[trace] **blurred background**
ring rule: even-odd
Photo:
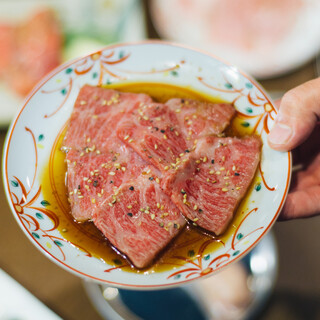
[[[273,98],[278,99],[288,90],[319,75],[320,67],[318,56],[320,48],[320,0],[109,0],[0,0],[0,147],[2,151],[7,130],[12,120],[22,106],[24,99],[41,78],[57,66],[66,61],[92,52],[111,43],[152,39],[162,39],[184,44],[209,52],[237,66],[257,79]],[[201,284],[197,289],[204,292],[208,303],[216,306],[220,310],[242,310],[242,313],[221,313],[213,319],[246,319],[251,309],[256,309],[251,319],[320,319],[320,244],[318,237],[320,226],[320,217],[297,221],[277,222],[271,233],[268,249],[273,262],[268,289],[260,301],[252,299],[256,293],[250,285],[254,274],[248,259],[210,282]],[[106,315],[109,309],[108,296],[100,301],[97,296],[109,288],[94,288],[55,265],[33,247],[19,228],[10,212],[1,183],[0,197],[0,319],[75,319],[117,319]],[[134,300],[123,292],[122,302]],[[153,301],[161,301],[161,297],[155,296]],[[132,313],[124,319],[134,319]],[[146,297],[136,295],[140,300]]]

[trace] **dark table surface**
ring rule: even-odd
[[[265,320],[289,319],[291,320],[320,319],[320,243],[319,239],[320,221],[320,216],[314,218],[284,222],[277,222],[273,228],[279,255],[279,265],[277,281],[270,299],[258,319]],[[18,226],[9,208],[4,192],[2,183],[0,183],[0,213],[1,217],[0,230],[0,267],[14,278],[62,318],[67,320],[102,319],[91,304],[82,285],[82,280],[64,270],[53,263],[34,247]],[[316,76],[314,60],[298,70],[276,79],[261,81],[262,85],[269,91],[286,91]],[[0,150],[2,150],[7,128],[3,128],[0,132]]]

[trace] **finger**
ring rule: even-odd
[[[320,214],[320,186],[318,185],[302,191],[301,190],[290,193],[288,196],[284,206],[281,212],[278,220],[286,220],[311,217]]]
[[[274,149],[281,151],[288,151],[293,149],[302,143],[311,133],[320,117],[320,78],[309,81],[287,92],[283,97],[280,104],[280,108],[273,128],[268,136],[268,144]]]

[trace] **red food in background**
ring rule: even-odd
[[[4,25],[0,25],[0,42],[1,46],[0,55],[0,77],[17,93],[21,95],[26,95],[38,81],[61,62],[61,52],[63,41],[62,32],[58,21],[53,11],[45,9],[34,14],[29,20],[22,24],[17,26]]]

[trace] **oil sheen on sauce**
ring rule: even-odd
[[[75,221],[70,213],[70,208],[67,197],[65,153],[61,151],[61,145],[66,131],[66,127],[61,130],[56,140],[50,155],[48,165],[45,169],[42,176],[42,184],[43,196],[51,205],[51,210],[55,213],[59,220],[58,229],[63,238],[82,250],[94,257],[100,259],[108,264],[112,267],[121,267],[122,271],[141,273],[150,273],[167,271],[180,266],[186,263],[188,259],[194,259],[209,254],[222,247],[227,240],[231,238],[240,222],[247,205],[247,200],[244,199],[237,210],[232,221],[224,234],[217,237],[205,233],[192,225],[187,225],[181,233],[169,245],[159,256],[151,267],[141,270],[135,268],[114,248],[110,244],[98,229],[90,222],[80,223]],[[115,90],[139,93],[145,93],[149,95],[156,101],[165,102],[171,98],[189,98],[203,101],[222,102],[222,100],[202,94],[186,87],[178,87],[165,84],[130,83],[126,84],[108,85],[108,88],[117,89]],[[239,136],[250,133],[236,125],[236,118],[231,126],[228,130],[227,135],[235,135]],[[201,250],[201,246],[205,243],[209,243],[204,251]],[[256,178],[249,189],[252,189]]]

